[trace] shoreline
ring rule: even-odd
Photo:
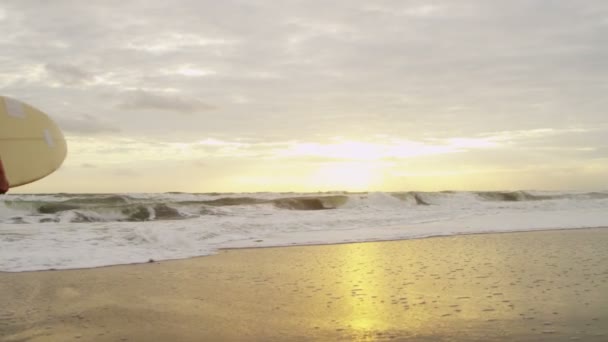
[[[257,249],[287,248],[294,247],[342,245],[355,244],[359,244],[383,242],[411,241],[438,238],[446,238],[464,236],[469,236],[493,234],[506,234],[519,233],[542,232],[584,230],[608,229],[608,226],[596,226],[594,227],[566,228],[548,228],[530,229],[507,231],[491,231],[469,232],[456,233],[441,235],[442,234],[414,237],[394,238],[373,240],[336,242],[322,243],[298,244],[296,243],[288,245],[264,246],[254,247],[256,246],[238,247],[227,247],[218,249],[218,253],[207,255],[196,256],[190,258],[199,258],[216,255],[224,251],[238,250]],[[169,259],[165,260],[160,260],[157,262],[177,260],[183,260],[181,259]],[[104,267],[120,266],[118,265],[110,265],[106,266],[99,266]],[[133,265],[142,264],[140,263],[133,263]],[[132,264],[123,264],[127,266]]]
[[[608,229],[598,228],[451,236],[443,238],[357,243],[334,245],[236,249],[225,250],[213,256],[141,264],[121,265],[91,269],[0,273],[0,342],[28,341],[35,342],[58,341],[198,341],[202,340],[303,341],[327,340],[336,341],[366,340],[389,341],[569,341],[573,340],[604,341],[608,335],[608,260]]]
[[[116,264],[88,267],[62,268],[56,268],[20,271],[4,271],[0,270],[0,274],[26,273],[37,272],[78,271],[92,269],[99,269],[115,267],[135,265],[156,264],[176,261],[210,257],[222,254],[227,251],[249,250],[266,249],[315,246],[325,246],[374,243],[405,241],[412,241],[439,238],[446,238],[464,236],[471,236],[493,234],[506,234],[521,233],[544,232],[562,231],[585,230],[608,229],[608,226],[598,226],[594,227],[568,228],[548,228],[530,229],[507,231],[490,231],[472,232],[456,233],[441,235],[434,235],[414,237],[395,238],[359,241],[332,242],[326,243],[295,244],[284,245],[262,246],[228,247],[217,249],[211,254],[191,256],[189,257],[169,259],[151,259],[147,261],[120,264]]]

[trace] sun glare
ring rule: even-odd
[[[408,158],[461,152],[472,149],[484,149],[497,147],[498,144],[493,137],[486,138],[457,138],[427,142],[404,140],[391,140],[380,143],[374,142],[350,141],[341,141],[329,144],[311,143],[296,143],[278,154],[282,157],[302,157],[311,156],[339,160],[368,161],[376,161],[389,158]]]
[[[338,162],[334,163],[329,163],[319,167],[312,177],[311,183],[321,188],[330,189],[342,189],[356,191],[369,190],[380,182],[382,177],[381,172],[381,167],[373,163],[353,162]]]
[[[371,143],[349,141],[331,144],[307,143],[299,143],[280,153],[285,156],[293,156],[297,157],[306,156],[315,156],[336,159],[359,160],[376,160],[382,158],[384,154],[384,146]]]

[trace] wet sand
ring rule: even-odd
[[[232,250],[214,256],[175,261],[80,270],[15,273],[0,273],[0,341],[418,341],[608,341],[608,229],[595,229],[459,236],[418,240],[317,246]]]

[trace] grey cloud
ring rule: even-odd
[[[131,92],[124,96],[124,100],[117,106],[122,109],[133,110],[144,110],[148,109],[153,110],[177,112],[187,114],[215,109],[215,107],[198,99],[192,98],[186,98],[171,94],[158,94],[140,90]]]
[[[608,129],[596,127],[590,127],[587,129],[576,129],[561,131],[545,134],[515,137],[502,142],[508,144],[506,148],[527,150],[534,151],[544,151],[548,153],[578,154],[588,156],[599,153],[599,152],[608,148]]]
[[[64,130],[69,133],[89,135],[107,133],[117,133],[121,131],[119,127],[101,120],[93,115],[82,115],[77,117],[61,117],[57,118],[59,126]]]
[[[381,133],[411,138],[473,135],[484,131],[568,126],[578,122],[594,125],[605,121],[608,46],[602,42],[607,33],[608,2],[594,0],[582,2],[534,0],[504,1],[469,0],[432,2],[437,10],[429,10],[429,1],[340,1],[305,1],[266,2],[226,1],[211,6],[204,2],[180,1],[176,4],[148,1],[145,6],[129,2],[87,2],[55,1],[51,4],[25,1],[11,2],[7,8],[7,32],[19,32],[19,38],[8,43],[13,55],[0,58],[0,62],[30,65],[65,65],[65,55],[71,56],[70,65],[83,70],[97,70],[109,81],[88,88],[89,94],[142,89],[125,95],[118,106],[105,110],[107,116],[136,132],[156,132],[165,123],[160,115],[152,116],[144,123],[128,111],[136,109],[183,113],[210,109],[207,99],[217,107],[212,121],[206,114],[175,124],[180,136],[218,134],[255,137],[269,140]],[[189,44],[159,52],[132,48],[137,45],[170,43],[175,34],[231,43],[225,44]],[[188,77],[160,72],[183,64],[215,71],[211,77]],[[13,90],[25,93],[39,87],[42,97],[86,96],[78,93],[43,93],[45,85],[29,83]],[[33,42],[45,42],[44,55]],[[237,103],[233,98],[246,98],[247,102]],[[175,93],[162,93],[163,88],[171,88]]]
[[[76,66],[71,65],[50,63],[45,65],[45,70],[51,78],[60,82],[67,85],[80,85],[84,83],[93,79],[92,75]]]

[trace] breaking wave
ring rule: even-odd
[[[430,236],[541,229],[576,228],[608,226],[608,191],[578,192],[502,191],[468,192],[449,191],[439,192],[408,191],[404,192],[375,192],[279,193],[203,194],[181,193],[143,194],[12,194],[0,197],[0,271],[17,271],[56,268],[90,267],[207,255],[221,248],[298,245],[415,238]]]
[[[567,197],[567,195],[562,195],[558,194],[552,195],[543,195],[533,194],[523,191],[515,191],[511,192],[478,192],[477,194],[480,198],[491,201],[515,202],[520,201],[528,201],[547,200],[563,198]]]
[[[276,199],[271,201],[277,208],[295,210],[312,210],[335,209],[345,204],[348,200],[348,196],[328,196],[324,197],[304,197],[288,198]]]
[[[353,207],[387,209],[398,207],[406,208],[436,206],[479,206],[490,203],[544,202],[548,203],[558,201],[584,201],[608,199],[608,192],[564,193],[530,192],[524,191],[447,192],[408,192],[378,193],[368,193],[280,194],[267,193],[242,196],[235,194],[197,194],[173,193],[146,195],[140,194],[107,195],[99,194],[13,195],[7,197],[1,203],[16,216],[0,217],[1,222],[15,223],[84,222],[134,222],[190,219],[206,215],[223,215],[234,214],[240,210],[285,210],[304,211],[349,209]]]
[[[25,215],[11,219],[13,223],[23,223],[26,217],[38,217],[37,222],[41,223],[54,222],[130,222],[164,220],[172,220],[193,218],[203,215],[220,215],[223,207],[240,207],[271,206],[278,209],[293,210],[316,210],[337,209],[348,201],[348,196],[308,196],[270,199],[266,198],[244,197],[222,197],[215,199],[200,199],[160,198],[149,197],[143,198],[133,197],[126,195],[91,195],[71,196],[64,197],[58,196],[43,200],[27,197],[4,200],[5,207]]]

